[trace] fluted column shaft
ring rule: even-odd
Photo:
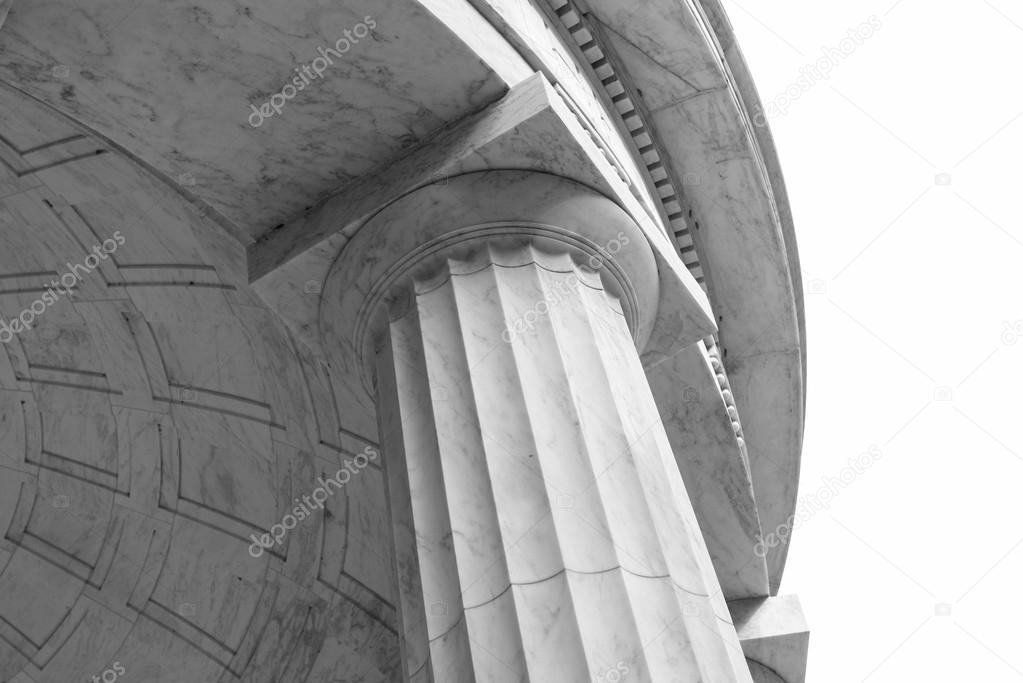
[[[446,258],[440,267],[405,278],[407,296],[397,298],[376,348],[376,388],[398,569],[402,639],[408,681],[446,683],[533,681],[537,683],[751,681],[689,499],[668,442],[619,298],[605,290],[601,277],[550,243],[523,238],[517,241],[481,241]]]

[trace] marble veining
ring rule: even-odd
[[[585,680],[626,661],[639,681],[659,681],[672,674],[715,680],[750,680],[706,547],[618,302],[600,287],[584,281],[567,253],[544,264],[529,245],[504,263],[448,255],[445,278],[413,283],[414,304],[390,323],[377,363],[383,446],[392,457],[389,484],[402,598],[408,672],[431,671],[434,680]],[[507,339],[501,334],[516,319],[527,314],[538,300],[550,302],[530,330]],[[644,647],[653,638],[663,644]]]

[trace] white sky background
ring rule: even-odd
[[[724,0],[762,99],[767,103],[798,78],[800,70],[874,14],[882,27],[772,122],[794,215],[806,295],[809,378],[800,496],[810,496],[857,455],[876,445],[882,457],[841,491],[831,504],[796,529],[781,592],[799,594],[811,628],[808,682],[1023,681],[1023,633],[1019,584],[1023,574],[1023,440],[1020,392],[1023,363],[1023,5],[1019,0],[864,0],[838,3],[831,0]],[[935,178],[949,173],[950,185]]]

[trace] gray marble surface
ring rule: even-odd
[[[0,679],[28,683],[82,681],[122,664],[127,680],[393,681],[398,652],[394,586],[379,464],[365,468],[271,552],[252,558],[250,534],[262,534],[344,462],[374,442],[354,434],[337,409],[329,373],[247,289],[244,248],[194,210],[179,194],[94,138],[86,146],[108,152],[80,159],[79,131],[31,101],[0,85],[5,158],[18,165],[0,166],[0,315],[7,322],[43,295],[48,282],[82,261],[90,248],[120,231],[125,243],[80,282],[73,296],[60,296],[27,331],[0,346],[0,517],[5,534],[0,544]]]
[[[0,78],[69,113],[174,179],[187,172],[196,180],[192,192],[235,224],[241,233],[253,238],[310,206],[329,192],[388,161],[452,121],[502,95],[507,85],[425,8],[411,0],[380,0],[328,5],[308,0],[286,4],[264,1],[240,5],[229,0],[211,0],[195,5],[114,0],[77,4],[59,0],[19,3],[4,25]],[[316,63],[321,72],[276,113],[257,127],[250,126],[251,104],[260,106],[297,76],[295,69],[310,64],[361,23],[373,28],[338,58],[327,52],[334,64]]]
[[[404,631],[410,652],[407,671],[437,680],[597,680],[621,664],[635,681],[697,680],[751,681],[700,529],[645,376],[620,300],[579,270],[567,253],[551,253],[530,243],[506,253],[489,242],[467,257],[450,256],[439,272],[414,278],[415,302],[391,322],[377,361],[384,447],[393,457],[389,477],[402,601],[407,606]],[[509,322],[525,317],[533,325],[507,336]],[[528,317],[538,301],[550,302],[544,314]]]

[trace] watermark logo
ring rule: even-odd
[[[111,666],[98,675],[93,675],[91,678],[92,683],[112,683],[125,674],[126,670],[124,666],[118,661],[114,661]]]
[[[1023,320],[1017,320],[1011,323],[1007,321],[1003,322],[1002,327],[1001,342],[1006,345],[1015,345],[1023,336]]]
[[[827,294],[827,281],[822,279],[813,279],[808,284],[808,291],[812,294]]]
[[[551,307],[559,303],[572,291],[572,285],[566,280],[560,280],[553,290],[544,293],[544,299],[538,302],[521,316],[508,325],[502,333],[502,339],[509,344],[516,336],[534,328],[538,320],[550,312]]]
[[[309,495],[294,499],[295,505],[290,513],[285,514],[279,524],[274,524],[269,531],[258,537],[254,534],[249,535],[253,542],[247,551],[254,558],[261,557],[264,551],[282,543],[288,531],[296,527],[299,522],[311,516],[314,509],[322,509],[327,498],[335,492],[342,489],[352,478],[379,456],[379,452],[371,447],[367,447],[364,452],[357,455],[351,460],[346,460],[334,477],[325,479],[321,476],[317,480],[320,485]],[[331,485],[335,486],[335,491],[331,491]]]
[[[544,299],[538,302],[521,316],[506,325],[506,329],[502,333],[502,339],[509,344],[516,336],[532,330],[539,319],[549,314],[551,308],[559,303],[573,291],[574,286],[570,280],[561,280],[552,291],[544,292]],[[630,238],[621,231],[600,250],[601,255],[609,259],[619,252],[631,242]],[[588,265],[591,270],[596,271],[603,267],[603,262],[597,254],[592,254],[588,260]]]
[[[820,81],[829,79],[833,69],[837,67],[868,39],[874,35],[882,26],[881,20],[872,14],[865,22],[847,32],[847,36],[841,39],[836,46],[826,46],[821,48],[821,56],[811,63],[805,65],[799,69],[799,76],[782,91],[765,104],[761,110],[756,112],[752,118],[753,123],[759,127],[765,126],[769,120],[786,114],[790,106],[803,95],[808,92]]]
[[[285,104],[317,79],[322,78],[325,71],[334,64],[334,58],[339,59],[364,37],[377,25],[374,19],[369,15],[350,30],[346,29],[343,37],[338,39],[332,47],[317,47],[319,55],[309,63],[294,69],[298,74],[278,92],[271,95],[269,99],[258,107],[254,104],[250,104],[251,111],[247,122],[254,128],[260,127],[266,119],[281,114]]]
[[[50,281],[49,286],[39,298],[34,301],[18,315],[7,321],[0,319],[0,342],[9,343],[15,335],[27,330],[31,330],[36,318],[42,314],[59,300],[60,295],[73,296],[75,286],[100,265],[100,260],[105,260],[127,241],[119,230],[114,232],[112,239],[104,240],[101,245],[95,245],[90,253],[83,259],[84,265],[67,263],[68,272],[64,273],[57,279]]]
[[[595,683],[618,683],[624,680],[631,670],[626,662],[620,660],[614,667],[607,670],[595,678]]]
[[[840,471],[838,477],[828,476],[822,479],[822,485],[810,495],[800,497],[795,513],[788,522],[780,525],[755,545],[754,552],[758,557],[765,557],[769,550],[785,542],[793,531],[820,511],[827,509],[835,498],[857,478],[873,466],[884,455],[878,446],[873,445],[854,458],[848,458],[848,465]]]

